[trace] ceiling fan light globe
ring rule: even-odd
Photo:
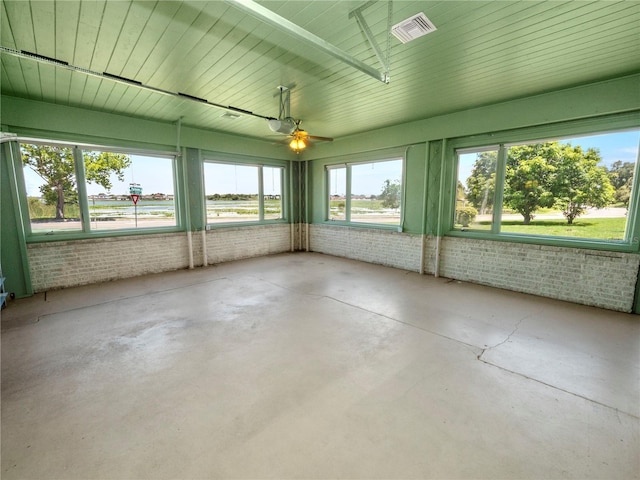
[[[306,148],[306,144],[303,139],[299,138],[294,138],[290,143],[289,145],[291,149],[297,152],[302,150]]]

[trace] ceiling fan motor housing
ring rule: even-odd
[[[286,118],[284,119],[272,119],[268,120],[269,127],[273,132],[280,133],[288,135],[292,133],[296,128],[296,124],[292,118]]]

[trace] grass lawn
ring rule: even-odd
[[[594,218],[576,219],[572,225],[568,225],[566,220],[562,219],[537,220],[533,220],[530,225],[525,225],[520,221],[515,220],[511,221],[503,221],[501,224],[501,232],[538,235],[587,238],[613,240],[620,240],[624,239],[625,228],[626,224],[626,217],[613,217],[611,218]],[[485,230],[490,228],[490,222],[477,222],[479,229]],[[475,229],[475,224],[470,228]]]

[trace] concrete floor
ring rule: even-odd
[[[10,303],[2,317],[2,479],[325,478],[448,478],[640,479],[640,316],[622,314],[321,255],[300,253],[274,256],[54,292]]]

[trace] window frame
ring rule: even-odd
[[[219,228],[240,227],[262,225],[289,223],[291,207],[289,204],[289,196],[287,186],[287,182],[290,176],[289,165],[286,161],[281,161],[266,159],[253,158],[229,154],[222,155],[218,154],[204,153],[201,162],[202,194],[204,220],[205,230],[214,230]],[[205,164],[207,163],[244,166],[257,168],[258,182],[258,219],[224,222],[209,223],[208,219],[206,205],[207,196],[205,174]],[[281,172],[280,178],[281,194],[281,209],[282,213],[281,218],[275,219],[264,218],[264,182],[263,167],[274,168],[279,168]]]
[[[502,213],[507,151],[510,146],[541,142],[562,138],[587,136],[635,130],[640,130],[640,112],[632,113],[542,126],[470,137],[465,137],[451,140],[447,146],[447,157],[451,159],[447,182],[444,186],[448,200],[445,210],[443,229],[446,236],[482,239],[541,245],[558,246],[625,252],[636,252],[640,250],[640,242],[638,238],[640,234],[640,153],[636,159],[636,167],[629,205],[624,239],[616,240],[525,234],[499,231]],[[491,147],[498,147],[494,204],[491,231],[455,228],[456,187],[458,179],[458,152],[471,153],[475,151],[480,152]]]
[[[59,241],[122,236],[129,236],[176,232],[184,230],[183,222],[182,203],[180,199],[180,180],[179,155],[173,151],[150,150],[131,147],[120,147],[94,143],[86,143],[27,136],[17,136],[10,141],[16,146],[11,148],[12,154],[11,162],[14,166],[15,180],[17,184],[18,204],[26,241],[28,243],[52,242]],[[87,150],[162,158],[171,161],[173,177],[175,225],[116,229],[110,230],[92,230],[89,212],[89,200],[86,190],[86,179],[82,154],[83,150]],[[31,219],[29,214],[27,193],[21,154],[20,144],[29,144],[53,146],[72,149],[74,157],[74,171],[76,179],[78,194],[78,202],[81,218],[81,229],[69,230],[33,232],[31,225]]]
[[[398,231],[403,231],[405,214],[406,182],[406,154],[391,154],[385,155],[378,155],[369,159],[355,159],[351,161],[325,164],[324,169],[324,207],[323,216],[325,224],[367,228],[373,228]],[[352,174],[352,166],[388,162],[401,160],[400,211],[400,219],[398,223],[390,224],[374,222],[356,222],[351,220]],[[331,171],[340,168],[345,168],[345,219],[330,219],[331,193],[331,184],[330,175]]]

